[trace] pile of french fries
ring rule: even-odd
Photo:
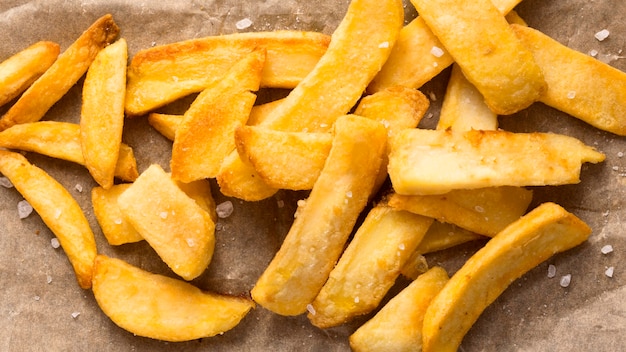
[[[256,305],[285,316],[306,314],[313,325],[326,329],[368,314],[372,318],[350,335],[350,346],[357,351],[455,351],[479,315],[515,280],[553,255],[584,243],[593,231],[580,219],[555,203],[544,203],[531,210],[532,186],[578,184],[583,163],[602,163],[604,154],[570,136],[548,133],[517,133],[498,129],[498,116],[514,114],[540,101],[607,132],[626,136],[626,73],[566,47],[527,25],[512,10],[521,0],[412,0],[420,16],[405,26],[401,0],[353,0],[332,36],[312,32],[284,31],[231,34],[194,39],[143,49],[128,60],[128,46],[111,14],[101,17],[62,53],[55,42],[38,42],[0,63],[0,104],[13,104],[0,119],[0,173],[9,179],[59,240],[82,288],[91,289],[102,311],[117,325],[137,335],[168,341],[186,341],[220,334],[235,327]],[[234,297],[202,291],[189,282],[207,270],[215,250],[216,208],[208,180],[216,180],[221,194],[250,202],[270,198],[279,190],[310,191],[308,198],[299,204],[292,228],[247,297]],[[179,279],[157,275],[100,253],[88,220],[70,193],[44,170],[31,163],[20,151],[33,152],[81,164],[98,185],[91,192],[95,217],[110,246],[145,240]],[[140,171],[131,146],[122,143],[124,122],[129,118],[148,118],[150,125],[173,142],[169,171],[154,163]],[[418,127],[430,104],[418,88],[451,65],[451,76],[436,130]],[[486,243],[454,274],[428,265],[424,255],[482,238]],[[78,124],[45,120],[46,113],[83,76],[81,116]],[[167,115],[158,109],[192,94],[198,94],[183,115]],[[256,105],[256,91],[273,88],[290,89],[286,98]],[[400,275],[414,281],[381,308],[381,303]]]

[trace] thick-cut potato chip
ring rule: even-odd
[[[474,84],[484,97],[487,104],[495,113],[505,115],[514,113],[527,107],[536,101],[547,88],[540,67],[535,63],[532,53],[522,45],[502,14],[490,0],[477,0],[473,1],[451,0],[430,1],[426,0],[411,0],[421,17],[441,42],[463,71],[467,79]]]
[[[547,91],[538,99],[547,105],[567,113],[597,128],[620,135],[626,135],[626,73],[621,71],[586,54],[571,49],[542,33],[534,29],[518,25],[511,25],[517,36],[532,53],[543,72],[548,85]]]
[[[388,59],[368,87],[368,91],[373,93],[397,85],[413,88],[419,88],[451,65],[454,61],[443,45],[420,16],[419,16],[403,27]],[[522,0],[491,0],[502,14],[506,14],[514,8]]]
[[[258,303],[268,309],[282,315],[296,315],[304,313],[326,281],[330,272],[338,259],[361,211],[365,208],[373,188],[386,146],[386,131],[381,123],[357,116],[343,116],[335,122],[333,145],[325,166],[305,203],[298,211],[297,216],[281,247],[252,290],[252,297]]]
[[[177,342],[194,340],[221,334],[237,326],[240,322],[255,305],[251,300],[203,291],[186,282],[160,275],[150,273],[121,260],[100,255],[95,260],[93,284],[93,290],[96,301],[105,314],[118,326],[136,335],[166,341]]]
[[[214,233],[215,229],[215,223],[212,216],[181,190],[168,174],[163,171],[160,166],[153,164],[145,170],[129,188],[118,197],[118,205],[126,218],[171,269],[175,273],[187,280],[192,280],[201,274],[207,267],[212,257],[215,243]]]
[[[43,221],[57,238],[74,269],[78,283],[81,288],[87,289],[91,287],[94,260],[97,254],[96,242],[88,221],[78,203],[64,187],[43,170],[33,165],[21,154],[0,149],[0,172],[11,181],[14,186],[40,216]]]
[[[73,162],[81,165],[85,165],[80,142],[80,127],[78,124],[54,121],[39,121],[37,122],[27,123],[15,125],[5,130],[0,132],[0,147],[34,152],[55,158]],[[125,181],[134,181],[138,176],[138,172],[137,165],[132,148],[122,142],[120,149],[115,171],[115,176]]]
[[[172,156],[170,164],[173,178],[185,182],[189,182],[206,178],[216,178],[225,157],[235,150],[235,129],[239,126],[245,124],[256,99],[254,92],[258,91],[265,59],[265,52],[261,50],[255,50],[230,68],[229,72],[220,80],[199,94],[184,115],[183,119],[176,130],[172,151]]]
[[[199,92],[218,81],[233,64],[255,50],[266,50],[267,58],[262,75],[261,86],[273,88],[293,88],[310,73],[328,48],[330,37],[322,33],[294,31],[274,31],[272,32],[260,32],[240,33],[194,39],[158,46],[140,51],[133,57],[129,66],[126,111],[129,115],[141,115],[190,94]]]
[[[119,30],[111,15],[107,14],[97,20],[69,47],[65,50],[43,75],[38,78],[22,95],[0,120],[0,132],[13,125],[40,120],[46,113],[85,73],[99,51],[117,38]]]
[[[532,191],[519,187],[504,186],[475,189],[458,189],[439,195],[406,195],[394,194],[389,197],[389,205],[395,208],[405,210],[417,214],[434,218],[442,222],[450,223],[478,234],[493,237],[511,223],[526,213],[532,199]]]
[[[97,221],[103,233],[109,244],[114,246],[142,241],[144,239],[131,224],[127,221],[118,204],[118,197],[132,185],[129,183],[114,185],[107,189],[97,186],[92,189],[91,195],[93,211]]]
[[[350,345],[353,351],[358,352],[370,351],[374,352],[381,351],[420,351],[422,344],[422,330],[424,315],[431,301],[441,290],[448,281],[449,277],[445,270],[440,267],[434,267],[421,275],[393,298],[372,318],[353,333],[350,337]]]
[[[496,131],[482,131],[474,130],[465,132],[418,129],[406,129],[390,140],[391,145],[389,173],[394,189],[398,194],[413,195],[443,194],[455,189],[470,189],[500,186],[524,186],[557,185],[578,183],[582,164],[586,162],[596,163],[604,160],[606,156],[572,137],[550,133],[514,133],[500,130]]]
[[[465,335],[486,307],[490,304],[515,280],[555,254],[572,248],[584,242],[591,233],[591,229],[581,220],[555,203],[544,203],[513,223],[493,238],[477,252],[455,273],[429,306],[424,317],[423,328],[423,351],[430,352],[456,351]]]
[[[96,182],[104,188],[109,188],[113,185],[116,166],[118,160],[124,122],[124,105],[128,54],[126,41],[122,38],[100,51],[89,68],[83,85],[80,127],[81,147],[86,167]]]
[[[342,324],[357,316],[368,314],[376,308],[396,281],[401,269],[418,245],[434,220],[404,211],[397,211],[382,202],[370,211],[330,274],[328,279],[311,305],[308,316],[312,324],[321,328],[328,328]]]
[[[59,55],[60,50],[60,46],[56,43],[48,41],[40,41],[17,53],[0,63],[0,106],[7,104],[22,93],[52,65]]]

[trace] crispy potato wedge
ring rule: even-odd
[[[274,31],[272,32],[260,32],[240,33],[194,39],[158,46],[140,51],[133,57],[129,66],[126,111],[129,115],[142,115],[192,93],[200,92],[218,81],[231,66],[253,51],[264,48],[267,52],[267,59],[262,73],[261,86],[273,88],[293,88],[310,73],[326,51],[330,42],[330,36],[321,33],[294,31]]]
[[[107,14],[97,20],[72,44],[61,54],[58,58],[22,95],[0,120],[0,131],[16,124],[39,121],[46,113],[86,72],[100,50],[115,40],[119,33],[119,28],[114,21],[111,15]]]
[[[424,315],[431,301],[442,289],[449,279],[448,275],[442,267],[434,267],[421,275],[393,298],[372,318],[353,333],[350,337],[350,345],[353,351],[357,352],[368,351],[420,351],[422,344],[422,330]]]
[[[368,92],[372,93],[397,85],[413,88],[419,88],[440,73],[454,62],[452,57],[420,16],[419,16],[403,27],[388,59],[367,88]],[[502,14],[506,14],[514,8],[522,0],[491,0]]]
[[[400,274],[400,270],[416,248],[432,223],[433,219],[417,215],[404,211],[397,211],[383,203],[371,209],[334,268],[331,272],[328,279],[311,305],[308,316],[312,324],[323,329],[340,325],[357,316],[371,313],[380,303]]]
[[[96,301],[105,314],[118,326],[136,335],[171,342],[189,341],[221,334],[237,326],[240,322],[255,305],[250,299],[234,297],[203,291],[186,282],[168,277],[150,273],[121,260],[100,255],[95,259],[95,272],[93,282],[93,290]]]
[[[145,170],[129,188],[118,197],[118,205],[126,218],[172,270],[172,271],[186,280],[192,280],[201,274],[207,267],[212,257],[215,243],[214,233],[215,229],[215,223],[212,216],[181,190],[168,174],[164,172],[160,166],[153,164]]]
[[[441,42],[463,71],[466,77],[481,93],[490,109],[497,114],[508,115],[523,109],[535,102],[546,89],[546,84],[540,68],[535,62],[532,54],[517,38],[503,15],[490,0],[480,0],[471,2],[456,0],[431,1],[425,0],[411,0],[421,17]]]
[[[467,131],[472,129],[479,130],[496,130],[498,127],[498,116],[484,103],[484,99],[481,93],[466,79],[458,64],[453,64],[450,77],[444,99],[442,105],[437,128],[441,130],[449,129],[463,131]]]
[[[434,218],[442,222],[453,224],[477,234],[493,237],[511,223],[526,213],[532,199],[532,191],[521,187],[502,186],[504,187],[492,187],[477,189],[457,189],[441,195],[406,195],[392,194],[389,198],[389,205],[397,209],[405,210],[413,213]]]
[[[229,71],[222,79],[199,94],[184,115],[183,119],[176,130],[170,165],[172,172],[172,177],[176,180],[187,182],[208,178],[216,178],[225,157],[235,150],[235,129],[239,126],[245,124],[256,99],[255,93],[259,88],[260,81],[265,59],[265,50],[255,50],[239,62],[232,66]]]
[[[0,147],[34,152],[55,158],[73,162],[81,165],[85,165],[80,142],[80,127],[78,124],[54,121],[38,121],[38,122],[19,124],[0,132]],[[124,181],[134,181],[138,176],[138,172],[137,165],[132,148],[123,143],[120,146],[119,155],[116,166],[114,175]]]
[[[626,135],[626,73],[619,70],[588,55],[569,48],[535,29],[518,25],[511,25],[518,38],[530,49],[544,73],[545,78],[548,83],[548,90],[540,97],[540,101],[554,108],[567,113],[599,129],[623,136]]]
[[[105,237],[110,245],[116,246],[128,243],[138,242],[144,240],[140,233],[127,221],[118,204],[118,197],[132,185],[129,183],[114,185],[107,189],[100,186],[92,187],[91,198],[95,217]]]
[[[59,44],[48,41],[40,41],[18,52],[0,63],[0,106],[4,105],[16,98],[22,93],[52,65],[57,58],[60,52],[60,48]]]
[[[21,154],[0,149],[0,172],[9,179],[19,193],[26,199],[59,241],[70,262],[73,267],[79,286],[84,289],[90,288],[93,270],[93,263],[97,253],[95,238],[88,221],[79,205],[67,190],[53,178],[43,170],[33,165]]]
[[[321,173],[331,148],[333,136],[329,133],[288,132],[272,130],[261,126],[241,126],[236,130],[235,137],[238,154],[252,164],[254,169],[268,186],[278,189],[301,190],[310,190]]]
[[[250,161],[246,158],[241,158],[236,150],[226,157],[223,162],[220,170],[216,178],[222,194],[248,201],[259,201],[273,196],[279,189],[270,186],[265,182],[261,178]]]
[[[214,222],[217,222],[216,206],[215,201],[212,195],[212,192],[210,184],[205,178],[200,180],[194,181],[187,183],[175,181],[176,185],[188,196],[196,202],[196,204],[206,211]]]
[[[514,133],[500,130],[496,131],[482,131],[474,130],[465,132],[418,129],[407,129],[392,138],[389,167],[389,173],[394,189],[398,194],[413,195],[443,194],[456,189],[471,189],[502,186],[520,186],[557,185],[578,183],[582,164],[586,162],[597,163],[605,160],[605,155],[586,145],[572,137],[550,133]]]
[[[339,118],[335,124],[333,145],[325,166],[313,188],[307,201],[298,211],[297,216],[281,247],[252,290],[252,296],[255,301],[269,310],[282,315],[298,315],[304,313],[326,281],[330,272],[339,257],[359,215],[366,205],[371,194],[386,146],[386,131],[382,124],[365,118],[352,115]]]
[[[455,273],[429,306],[424,317],[422,333],[423,339],[423,351],[456,351],[464,336],[486,307],[490,304],[515,280],[553,255],[577,246],[586,240],[591,233],[591,229],[581,220],[555,203],[543,203],[499,233],[477,252]]]
[[[126,41],[122,38],[101,50],[96,57],[87,72],[83,86],[80,125],[80,135],[81,147],[86,167],[96,182],[104,188],[109,188],[113,185],[115,171],[119,155],[124,122],[124,106],[128,52]]]

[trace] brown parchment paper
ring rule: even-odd
[[[512,131],[550,131],[574,136],[606,153],[608,159],[600,165],[584,165],[581,184],[535,189],[534,206],[544,201],[555,201],[585,220],[594,230],[588,242],[564,254],[553,257],[512,284],[482,315],[463,341],[462,351],[617,351],[626,349],[626,248],[624,231],[626,174],[626,139],[595,129],[571,117],[537,103],[526,110],[500,120],[501,127]],[[35,213],[20,221],[16,205],[22,198],[15,190],[0,187],[0,351],[349,351],[348,337],[368,316],[337,328],[321,330],[310,325],[305,316],[282,317],[258,307],[235,328],[219,336],[183,343],[168,343],[135,336],[117,327],[100,311],[90,290],[80,290],[64,252],[51,246],[53,236]],[[330,35],[346,12],[348,0],[224,0],[146,1],[124,0],[4,0],[0,4],[0,60],[39,40],[55,40],[65,49],[92,21],[106,13],[112,13],[129,45],[130,55],[146,47],[190,38],[237,32],[236,22],[249,17],[253,25],[243,31],[290,29],[321,31]],[[216,252],[207,272],[192,282],[201,288],[229,294],[247,294],[278,248],[293,219],[296,200],[306,197],[306,193],[280,192],[274,197],[258,203],[246,203],[232,198],[234,214],[218,223]],[[626,70],[622,49],[626,47],[626,2],[615,0],[524,0],[516,9],[528,23],[570,47],[586,53],[596,49],[598,58],[620,69]],[[96,234],[99,252],[126,260],[145,269],[174,276],[144,242],[113,248],[106,243],[94,218],[89,195],[94,183],[84,167],[30,153],[26,156],[61,182],[81,204]],[[141,172],[152,162],[168,167],[171,144],[148,125],[145,118],[128,119],[123,140],[134,148]],[[44,118],[79,122],[81,81]],[[474,243],[427,257],[431,265],[442,265],[451,274],[483,243]],[[431,118],[426,118],[421,127],[434,128],[449,71],[447,70],[420,89],[432,97]],[[594,33],[607,28],[611,35],[604,41],[595,40]],[[572,274],[571,286],[564,288],[559,285],[560,276]],[[214,196],[218,204],[227,200],[213,183]],[[551,279],[546,276],[549,263],[557,267],[557,276]],[[165,110],[182,112],[189,99]],[[406,5],[407,21],[417,14],[407,0]],[[613,245],[613,253],[601,254],[602,246]],[[389,296],[401,289],[407,282],[400,280]],[[614,267],[613,278],[605,276],[607,267]],[[259,99],[271,98],[272,93],[262,93]]]

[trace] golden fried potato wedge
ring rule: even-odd
[[[81,147],[86,167],[96,182],[104,188],[109,188],[113,185],[115,171],[119,155],[124,122],[124,106],[128,53],[126,41],[122,38],[116,42],[106,47],[100,51],[87,71],[83,86],[80,125],[80,135]]]
[[[129,188],[118,197],[118,205],[126,218],[172,270],[172,271],[186,280],[192,280],[201,274],[207,267],[212,257],[215,243],[214,233],[215,229],[215,223],[212,216],[181,190],[168,174],[159,165],[153,164],[145,170]]]
[[[371,93],[376,92],[386,88],[399,85],[411,88],[419,88],[436,76],[454,62],[452,57],[420,16],[419,16],[403,27],[389,57],[379,72],[366,89]],[[502,14],[506,14],[514,8],[522,0],[491,0]]]
[[[470,189],[503,186],[526,186],[571,184],[578,183],[582,164],[586,162],[597,163],[605,160],[605,155],[586,145],[577,139],[568,136],[550,133],[514,133],[500,130],[496,131],[482,131],[474,130],[465,132],[418,129],[406,129],[391,139],[391,150],[389,160],[389,173],[394,189],[398,194],[413,195],[443,194],[456,189]]]
[[[59,44],[48,41],[40,41],[22,50],[0,63],[0,106],[7,104],[22,93],[52,65],[59,55],[60,49]]]
[[[212,192],[210,184],[205,178],[200,180],[194,181],[186,183],[178,181],[175,181],[176,185],[188,196],[196,202],[196,204],[206,211],[214,222],[217,222],[216,206],[215,201],[212,195]]]
[[[73,267],[79,286],[84,289],[90,288],[93,270],[93,263],[97,253],[95,238],[88,221],[79,205],[67,190],[53,178],[43,170],[33,165],[21,154],[0,149],[0,172],[9,179],[16,189],[31,205],[47,226],[57,238]]]
[[[0,147],[34,152],[55,158],[70,161],[81,165],[85,165],[80,142],[80,127],[78,124],[54,121],[39,121],[37,122],[27,123],[15,125],[5,130],[0,132]],[[132,148],[123,143],[120,146],[119,154],[114,175],[124,181],[134,181],[138,176],[138,172],[137,165]]]
[[[453,64],[450,77],[444,99],[442,103],[437,129],[443,130],[448,129],[464,131],[473,129],[478,130],[496,130],[498,127],[498,116],[484,103],[484,99],[481,93],[466,79],[458,64]]]
[[[585,54],[569,48],[535,29],[518,25],[511,25],[518,38],[530,49],[541,68],[548,83],[548,90],[540,97],[540,101],[554,108],[567,113],[599,129],[623,136],[626,135],[626,73]]]
[[[330,274],[328,279],[310,306],[308,317],[312,324],[323,329],[340,325],[357,316],[368,314],[376,308],[396,281],[401,269],[419,244],[434,219],[402,211],[397,211],[383,203],[370,211]]]
[[[127,221],[118,204],[118,197],[132,185],[129,183],[114,185],[107,189],[100,186],[93,187],[91,194],[92,205],[96,219],[103,233],[109,244],[115,246],[142,241],[144,239],[131,224]]]
[[[389,198],[389,205],[397,209],[405,210],[413,213],[434,218],[442,222],[450,223],[480,235],[493,237],[511,223],[526,213],[532,199],[532,191],[521,187],[501,186],[476,189],[457,189],[441,195],[408,195],[392,194]]]
[[[200,92],[219,80],[231,66],[253,51],[265,49],[267,53],[267,60],[262,73],[261,86],[273,88],[293,88],[311,71],[325,53],[330,41],[330,36],[321,33],[294,31],[273,31],[271,32],[260,32],[240,33],[187,40],[154,47],[140,51],[133,57],[129,66],[126,111],[129,115],[141,115],[192,93]]]
[[[38,78],[22,95],[0,120],[0,131],[16,124],[39,121],[45,114],[85,73],[99,51],[116,39],[119,33],[119,28],[114,21],[111,15],[107,14],[97,20],[72,44],[65,50],[43,75]]]
[[[490,0],[467,1],[455,0],[432,1],[424,0],[411,0],[421,17],[441,42],[463,71],[466,77],[483,95],[488,106],[497,114],[512,114],[527,107],[536,101],[547,88],[540,68],[535,62],[532,54],[518,39],[503,15]]]
[[[236,150],[226,157],[222,163],[221,168],[216,178],[222,194],[248,201],[259,201],[273,196],[279,189],[270,186],[265,182],[261,178],[250,161],[246,158],[241,158]]]
[[[252,164],[255,170],[268,186],[278,189],[301,190],[310,190],[321,173],[331,148],[333,136],[329,133],[286,132],[273,130],[259,126],[241,126],[236,130],[235,137],[238,154]]]
[[[414,280],[420,275],[428,271],[429,267],[426,257],[415,250],[405,262],[400,270],[400,274],[406,278]]]
[[[586,240],[592,230],[581,220],[555,203],[544,203],[513,223],[493,238],[477,252],[455,273],[429,306],[424,317],[422,333],[423,339],[423,351],[456,351],[464,336],[486,307],[490,304],[515,280],[553,255],[577,246]]]
[[[296,315],[304,313],[326,281],[330,272],[339,257],[359,215],[366,205],[371,194],[386,146],[386,131],[382,124],[369,119],[352,115],[339,118],[335,124],[333,144],[325,166],[304,205],[299,209],[295,220],[281,247],[252,290],[252,296],[255,301],[269,310],[282,315]]]
[[[350,345],[353,351],[357,352],[370,351],[420,351],[422,344],[422,331],[424,315],[431,301],[442,289],[449,279],[448,275],[442,267],[434,267],[421,275],[393,298],[372,318],[353,333],[350,337]]]
[[[255,305],[250,299],[234,297],[203,291],[186,282],[168,277],[150,273],[119,259],[99,255],[95,261],[95,270],[93,282],[93,290],[96,301],[105,314],[118,326],[136,335],[171,342],[189,341],[221,334],[237,326],[240,322]]]
[[[176,130],[170,165],[173,179],[188,182],[208,178],[216,178],[225,157],[235,150],[235,129],[239,126],[245,124],[256,99],[254,92],[258,91],[265,59],[265,52],[261,50],[255,50],[239,62],[232,66],[229,71],[222,79],[199,94],[184,115],[183,119]]]

